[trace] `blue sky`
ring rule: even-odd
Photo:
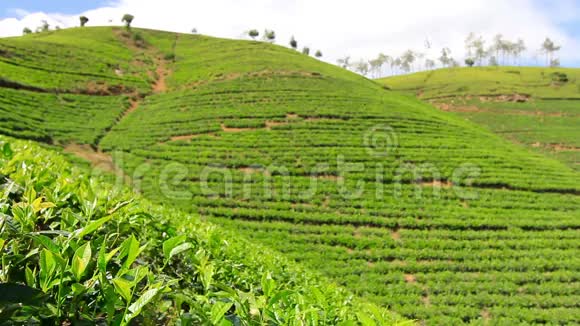
[[[16,17],[21,9],[30,12],[40,12],[70,14],[76,14],[91,9],[93,9],[107,5],[111,1],[103,0],[2,0],[0,3],[0,18]]]

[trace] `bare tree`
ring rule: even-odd
[[[520,38],[516,43],[515,42],[512,49],[512,53],[514,57],[514,60],[519,66],[520,62],[520,58],[523,52],[525,52],[527,48],[523,39]]]
[[[381,66],[388,64],[390,64],[393,59],[390,56],[383,53],[381,53],[378,56],[378,58],[381,62]]]
[[[398,71],[402,64],[402,61],[400,57],[398,57],[391,61],[391,70],[394,71],[398,72]]]
[[[369,72],[369,64],[365,61],[361,59],[353,65],[354,70],[362,75],[366,76]]]
[[[378,58],[372,59],[368,61],[370,68],[371,76],[375,78],[377,78],[380,74],[380,73],[382,66],[384,63],[381,57],[379,56]]]
[[[409,72],[412,70],[413,64],[417,58],[416,53],[411,50],[406,50],[401,57],[402,62],[401,66],[405,72]]]
[[[448,48],[443,48],[441,51],[441,55],[438,59],[441,63],[443,67],[449,67],[451,63],[451,56],[450,58],[451,50]]]
[[[345,69],[347,69],[350,65],[350,56],[346,56],[346,57],[338,59],[337,62],[338,65]]]
[[[42,24],[35,30],[38,32],[46,32],[50,30],[50,26],[48,22],[46,20],[42,20],[41,22]]]
[[[468,36],[465,41],[465,45],[467,52],[467,60],[472,60],[474,61],[472,65],[476,63],[481,66],[485,57],[487,57],[488,53],[485,49],[485,42],[481,36],[477,36],[472,31]]]
[[[552,66],[552,63],[554,59],[554,53],[555,53],[561,49],[561,46],[556,45],[551,39],[547,37],[542,44],[542,46],[541,50],[546,56],[546,60],[548,65]],[[558,62],[559,64],[559,59]]]

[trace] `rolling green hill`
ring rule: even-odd
[[[18,74],[5,76],[4,92],[50,96],[52,105],[32,122],[20,120],[17,115],[31,116],[44,102],[21,109],[17,95],[6,95],[0,109],[13,119],[0,119],[2,133],[63,145],[70,152],[120,171],[125,179],[148,199],[197,215],[239,236],[264,245],[334,280],[363,299],[428,324],[495,323],[578,323],[580,223],[580,176],[564,163],[515,145],[473,123],[437,109],[410,96],[389,91],[380,84],[293,51],[272,44],[138,30],[127,36],[116,29],[82,29],[82,33],[99,34],[85,48],[99,47],[99,40],[114,38],[110,45],[125,47],[132,55],[117,64],[149,84],[148,89],[131,80],[108,95],[73,90],[91,89],[91,80],[56,86],[19,79]],[[66,106],[60,105],[66,95],[111,101],[109,111],[79,100],[77,116],[62,117]],[[39,43],[65,39],[89,38],[72,30],[37,37]],[[107,90],[118,83],[105,68],[102,87]],[[25,65],[31,67],[43,65],[32,56]],[[29,87],[14,87],[16,83],[42,88],[42,92]],[[56,87],[72,94],[55,92]]]
[[[32,143],[0,136],[0,248],[2,252],[2,267],[0,277],[0,311],[3,323],[41,323],[45,324],[80,323],[125,325],[142,324],[231,325],[237,324],[252,325],[275,324],[302,325],[331,325],[370,321],[381,324],[405,324],[402,319],[387,311],[352,298],[351,294],[318,275],[304,270],[268,249],[242,239],[234,233],[201,221],[199,217],[152,204],[121,185],[113,183],[110,175],[71,166],[61,155]]]
[[[576,171],[580,171],[580,69],[559,68],[502,67],[494,68],[470,68],[446,69],[381,79],[380,82],[395,90],[415,95],[445,111],[454,112],[458,115],[483,126],[509,140],[523,145],[530,149],[561,161]]]

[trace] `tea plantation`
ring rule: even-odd
[[[44,81],[44,70],[38,69],[38,79],[2,72],[0,133],[40,141],[57,150],[72,144],[92,145],[97,155],[108,157],[120,178],[139,193],[128,208],[148,212],[144,215],[121,214],[108,222],[93,239],[91,256],[104,243],[112,250],[127,242],[152,243],[141,251],[145,258],[126,265],[124,251],[113,258],[112,272],[96,269],[82,281],[111,274],[110,283],[131,269],[149,266],[150,278],[134,290],[141,294],[157,289],[153,299],[173,308],[178,319],[180,300],[162,294],[171,286],[190,299],[188,316],[195,325],[240,320],[245,324],[338,324],[340,320],[365,325],[391,324],[395,317],[374,308],[373,304],[428,325],[459,324],[580,324],[580,175],[564,163],[510,142],[483,127],[367,79],[286,48],[264,43],[134,29],[131,35],[114,28],[84,28],[37,36],[0,40],[0,48],[9,51],[21,42],[48,48],[57,43],[65,46],[82,37],[77,63],[53,67],[57,76],[83,66],[83,53],[98,47],[101,57],[85,69],[78,68],[78,80]],[[209,262],[223,271],[213,273],[219,286],[206,288],[196,249],[207,226],[216,232],[220,244],[201,245]],[[19,282],[52,295],[71,288],[68,296],[53,295],[57,316],[61,316],[58,304],[91,304],[75,298],[75,271],[69,271],[65,290],[43,289],[38,282],[27,283],[24,271]],[[46,234],[59,246],[63,262],[87,251],[85,240],[56,233]],[[105,296],[92,309],[125,308],[127,320],[133,300],[118,293],[113,306]],[[178,247],[190,242],[195,248],[168,258],[163,254],[166,242],[178,236]],[[96,205],[102,211],[96,218],[106,218],[108,209],[128,198],[108,199],[105,186]],[[21,56],[17,66],[33,70],[44,66],[38,57]],[[21,270],[31,269],[45,249],[39,248],[29,262],[16,260]],[[71,225],[42,223],[34,229],[66,227],[68,233],[91,217]],[[85,70],[97,75],[105,92],[95,92],[92,76],[83,80]],[[81,201],[68,201],[75,216],[85,216]],[[270,277],[284,295],[284,305],[269,288]],[[17,198],[4,207],[24,206],[36,198]],[[541,85],[521,84],[522,88],[545,93]],[[117,227],[127,219],[136,223],[134,230]],[[145,318],[159,314],[154,302]],[[48,162],[58,155],[43,150],[49,157],[35,162]],[[100,296],[100,289],[83,285],[93,295]],[[275,301],[273,311],[262,312],[270,301]],[[37,189],[60,189],[54,182]],[[13,60],[0,51],[3,65]],[[553,138],[568,133],[554,128]],[[257,302],[258,312],[243,302]],[[117,75],[117,67],[132,74]],[[54,215],[52,207],[39,212]],[[53,53],[50,60],[57,61],[61,54]],[[346,291],[328,285],[334,281]],[[356,295],[351,301],[346,290]]]
[[[527,67],[485,68],[470,68],[448,69],[383,79],[380,81],[395,90],[416,95],[446,111],[454,112],[458,115],[483,126],[509,140],[522,145],[533,151],[538,152],[561,161],[576,171],[580,170],[580,69],[560,68],[531,68]]]

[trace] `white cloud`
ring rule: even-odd
[[[553,2],[548,11],[532,0],[474,0],[470,1],[448,0],[429,1],[413,0],[398,1],[376,0],[253,0],[249,1],[229,0],[188,1],[174,0],[119,0],[106,7],[81,13],[91,18],[89,25],[101,25],[120,24],[120,17],[127,12],[135,15],[134,26],[184,32],[188,32],[195,27],[201,33],[216,36],[238,38],[247,30],[253,28],[271,28],[277,31],[279,44],[286,45],[291,35],[295,35],[300,45],[322,50],[327,60],[334,62],[336,58],[346,55],[369,58],[380,52],[397,55],[410,48],[423,52],[426,37],[434,46],[429,52],[429,56],[436,56],[442,47],[449,46],[456,57],[462,57],[464,51],[463,40],[471,30],[489,39],[499,32],[510,38],[523,38],[530,49],[528,56],[532,56],[547,35],[563,46],[560,56],[564,65],[580,64],[577,55],[580,51],[580,40],[571,37],[558,27],[558,23],[578,18],[580,6],[577,1],[568,0]],[[47,19],[53,25],[58,24],[63,27],[78,25],[78,15],[31,13],[16,19],[5,19],[0,21],[0,36],[19,35],[25,26],[34,27],[39,25],[41,19]]]

